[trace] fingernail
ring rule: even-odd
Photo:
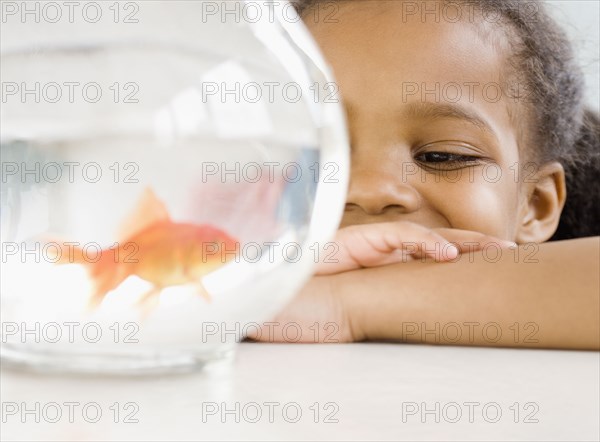
[[[450,244],[447,249],[447,253],[446,257],[451,260],[456,258],[459,254],[459,250],[455,245],[451,244]]]

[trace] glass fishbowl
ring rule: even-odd
[[[312,275],[318,248],[333,236],[342,215],[348,179],[349,151],[345,123],[335,83],[313,40],[288,2],[139,1],[135,2],[91,2],[79,8],[54,2],[13,3],[3,14],[1,33],[1,230],[2,252],[1,291],[1,352],[3,363],[41,370],[117,373],[167,372],[194,369],[231,355],[237,342],[279,311]]]

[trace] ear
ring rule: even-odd
[[[523,205],[519,226],[516,237],[517,243],[540,243],[549,239],[557,229],[566,199],[566,187],[564,167],[559,162],[552,162],[543,165],[529,181],[521,184],[525,189],[524,195],[527,199]]]

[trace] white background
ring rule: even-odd
[[[580,62],[585,74],[588,91],[587,100],[589,106],[600,110],[600,1],[596,0],[547,0],[551,13],[561,24],[571,38],[578,55]]]

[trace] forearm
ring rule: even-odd
[[[462,256],[458,262],[445,264],[412,262],[349,272],[333,276],[337,293],[344,301],[352,322],[366,339],[384,339],[445,344],[586,349],[598,349],[600,345],[600,328],[599,237],[579,240],[542,244],[534,255],[528,258],[538,262],[525,262],[526,253],[521,249],[515,260],[515,251],[505,251],[500,261],[491,263],[480,253]]]

